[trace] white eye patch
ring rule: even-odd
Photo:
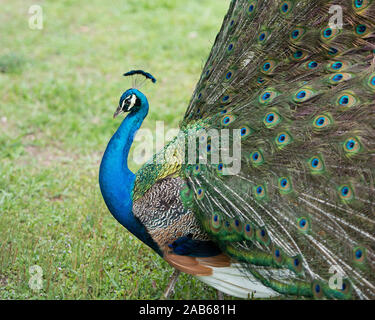
[[[136,95],[133,94],[131,97],[129,106],[128,110],[132,110],[130,109],[135,105],[136,101]]]
[[[129,96],[125,99],[123,101],[121,107],[122,110],[127,111],[130,111],[133,106],[135,105],[136,101],[136,95],[132,94],[134,95]],[[126,110],[125,109],[126,105],[127,106]]]

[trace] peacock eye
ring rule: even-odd
[[[126,105],[130,105],[132,96],[128,96],[124,101]]]
[[[134,94],[132,94],[128,96],[123,100],[121,107],[124,112],[127,112],[131,110],[134,105],[135,105],[137,100],[137,96]]]

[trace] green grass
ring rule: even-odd
[[[44,30],[31,30],[28,26],[28,10],[33,1],[14,0],[2,2],[0,47],[0,299],[159,299],[172,273],[172,268],[148,248],[137,240],[115,221],[104,205],[98,186],[98,166],[107,142],[121,121],[112,119],[120,94],[130,86],[130,82],[120,75],[130,69],[141,68],[151,72],[158,80],[157,85],[150,85],[144,90],[150,101],[150,112],[142,127],[154,129],[156,120],[165,121],[167,129],[178,126],[230,1],[205,0],[195,1],[176,0],[76,1],[39,1],[44,13]],[[173,299],[216,299],[216,292],[189,275],[183,275],[177,284]],[[38,265],[43,269],[43,287],[39,292],[29,289],[29,266]],[[131,169],[136,170],[138,166],[131,162]]]

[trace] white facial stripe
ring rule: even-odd
[[[122,103],[121,108],[122,110],[124,108],[125,100],[125,98]]]
[[[135,105],[136,101],[136,96],[134,93],[131,97],[130,104],[128,110],[132,110],[130,109]]]

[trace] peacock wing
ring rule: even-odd
[[[190,145],[181,169],[187,183],[181,194],[185,206],[193,210],[204,228],[220,245],[222,250],[244,264],[246,270],[263,283],[279,293],[321,298],[375,298],[375,246],[374,187],[375,165],[374,157],[375,125],[375,65],[374,50],[375,0],[301,0],[297,1],[255,0],[232,1],[181,125],[186,132]]]

